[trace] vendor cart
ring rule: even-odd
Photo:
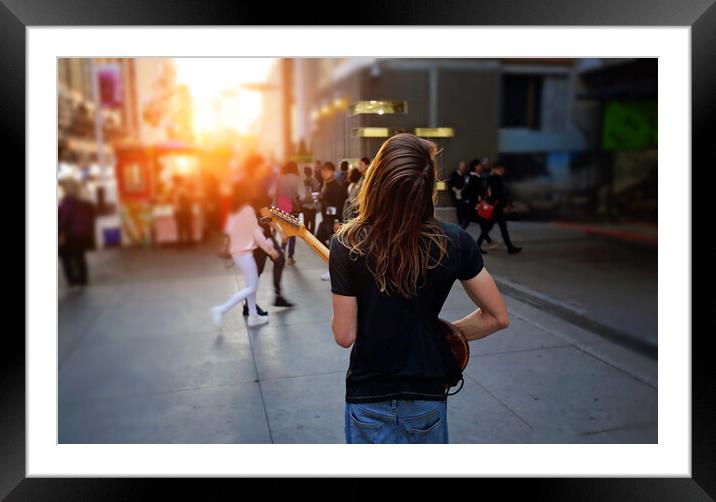
[[[204,233],[204,193],[201,166],[202,149],[193,145],[174,142],[154,145],[130,144],[115,145],[117,164],[116,172],[123,245],[142,245],[146,246],[173,243],[178,241],[177,213],[178,209],[176,193],[180,185],[188,198],[191,212],[191,239],[195,242],[202,240]]]

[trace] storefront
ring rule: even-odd
[[[136,144],[116,146],[115,151],[117,162],[116,170],[119,198],[119,208],[122,232],[122,244],[148,246],[178,242],[178,230],[176,217],[177,207],[177,192],[180,187],[185,191],[190,201],[191,209],[191,237],[194,242],[202,240],[204,233],[204,186],[201,165],[201,148],[181,143],[166,143],[149,146]]]

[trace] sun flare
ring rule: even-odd
[[[241,87],[246,84],[266,82],[275,58],[175,58],[177,83],[187,85],[192,96],[193,106],[193,124],[197,134],[229,130],[244,134],[249,133],[252,125],[261,118],[263,93]]]

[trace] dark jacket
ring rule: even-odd
[[[94,205],[90,201],[85,201],[73,196],[67,196],[63,198],[58,209],[58,232],[63,235],[65,240],[65,246],[77,249],[95,249],[95,225],[96,213]]]
[[[504,182],[504,176],[490,175],[488,179],[486,194],[488,203],[495,205],[496,209],[501,210],[507,205],[512,203],[510,192]]]
[[[333,221],[341,219],[344,205],[347,195],[345,188],[341,183],[334,179],[324,184],[319,197],[321,204],[321,211],[324,221]],[[335,214],[329,214],[329,208],[335,208]]]
[[[466,185],[465,180],[465,175],[456,170],[450,176],[447,181],[448,186],[449,190],[449,194],[453,203],[457,203],[458,200],[456,195],[454,189],[462,190],[461,195],[462,199],[465,199],[466,194],[464,189]]]

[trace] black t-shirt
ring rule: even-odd
[[[404,399],[445,400],[445,384],[458,368],[444,336],[439,330],[438,316],[455,280],[468,280],[476,276],[483,268],[482,256],[471,236],[457,225],[439,222],[448,239],[447,253],[438,267],[429,269],[413,298],[407,299],[397,294],[381,293],[366,263],[366,258],[351,256],[349,250],[335,238],[331,242],[329,264],[332,292],[339,295],[358,297],[357,336],[351,352],[350,363],[346,378],[346,401],[354,403]],[[437,260],[440,251],[431,243],[431,255]]]

